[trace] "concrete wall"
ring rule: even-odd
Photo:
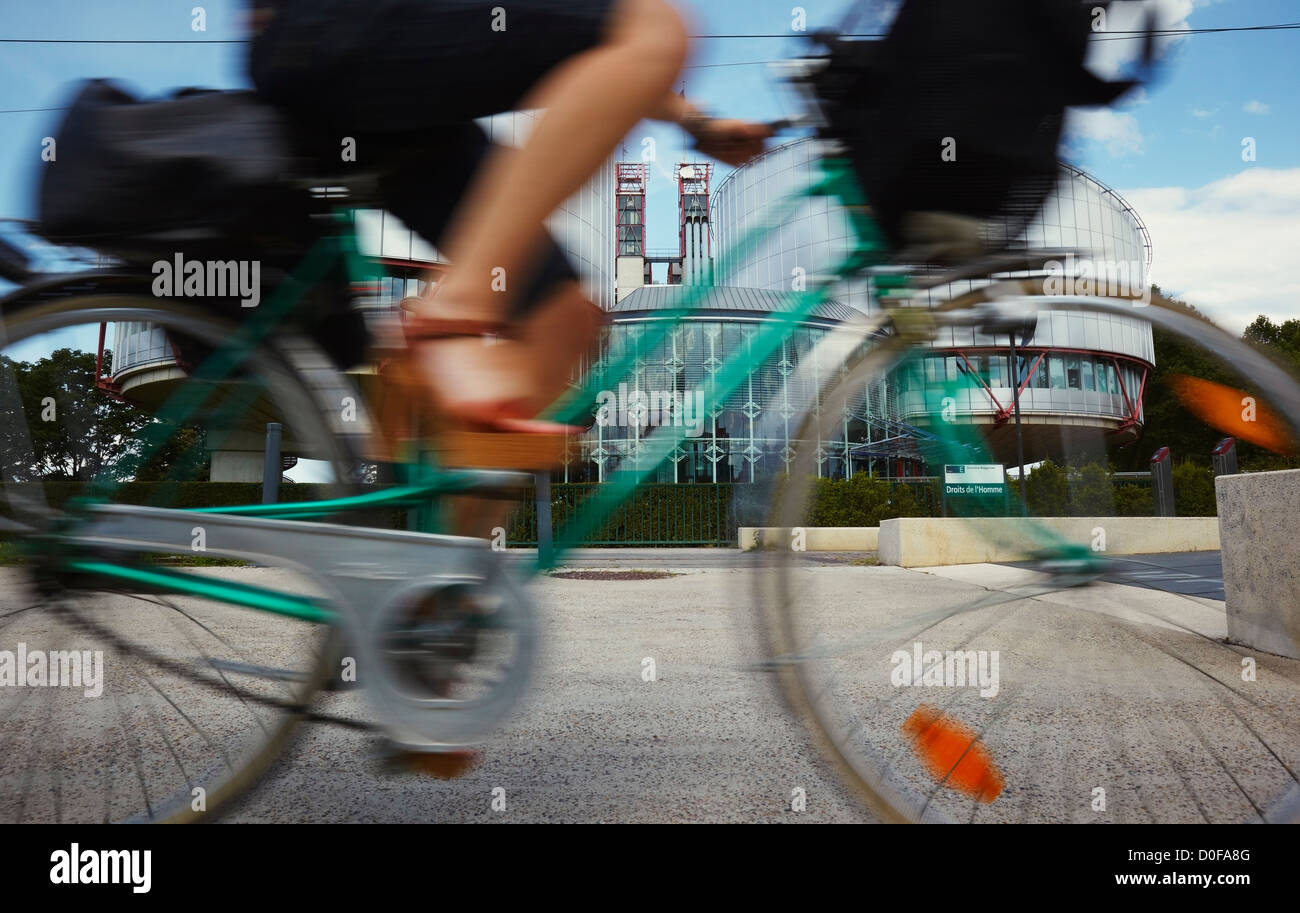
[[[917,567],[1025,560],[1050,541],[1051,535],[1072,543],[1104,545],[1097,552],[1114,555],[1212,550],[1219,548],[1219,530],[1217,518],[1095,517],[1085,518],[902,518],[883,521],[880,528],[878,557],[881,564]]]
[[[261,452],[223,450],[211,452],[210,482],[262,482],[265,454]]]
[[[615,279],[616,286],[615,295],[615,302],[620,301],[634,290],[644,286],[644,259],[639,256],[621,256],[616,258]]]
[[[879,529],[875,527],[849,527],[825,528],[803,527],[803,551],[876,551]],[[761,528],[739,527],[738,532],[738,544],[742,552],[762,547],[790,548],[796,540],[790,528]]]
[[[1272,653],[1300,659],[1300,579],[1296,558],[1300,548],[1300,470],[1219,476],[1216,480],[1229,640]]]

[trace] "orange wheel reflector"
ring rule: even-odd
[[[1277,453],[1290,453],[1296,450],[1295,441],[1283,421],[1271,410],[1250,394],[1228,386],[1184,375],[1173,375],[1168,382],[1183,406],[1207,424],[1227,434]]]
[[[1004,788],[1004,779],[989,753],[973,730],[930,705],[921,704],[903,724],[902,731],[910,740],[913,750],[933,779],[983,803],[992,803]]]

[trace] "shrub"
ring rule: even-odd
[[[1066,471],[1049,460],[1034,468],[1028,475],[1026,482],[1026,489],[1028,508],[1031,515],[1042,517],[1061,517],[1069,515],[1069,489]]]
[[[1071,516],[1110,516],[1114,510],[1114,487],[1109,471],[1095,462],[1082,467],[1074,478],[1069,480],[1069,510]]]
[[[1154,499],[1151,487],[1144,485],[1129,484],[1117,486],[1115,490],[1114,509],[1116,516],[1152,516],[1154,512]]]
[[[1172,473],[1175,501],[1175,513],[1179,516],[1217,516],[1217,505],[1214,487],[1214,476],[1211,468],[1185,461],[1174,466]]]
[[[932,500],[929,489],[923,490],[918,498],[917,484],[874,478],[864,472],[858,472],[850,479],[818,479],[813,482],[813,498],[807,521],[809,526],[848,527],[877,526],[884,520],[900,517],[930,516],[933,512],[928,505]]]

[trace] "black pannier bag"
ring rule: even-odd
[[[908,213],[926,211],[955,213],[988,221],[989,241],[998,247],[1014,241],[1036,215],[1059,179],[1058,148],[1066,106],[1109,104],[1136,84],[1131,81],[1105,82],[1084,68],[1093,6],[1107,6],[1107,0],[1085,4],[1072,0],[910,0],[904,3],[883,41],[859,41],[830,38],[830,63],[814,81],[819,95],[826,102],[831,136],[845,142],[873,212],[894,249],[905,247],[904,220]]]
[[[301,232],[306,226],[307,192],[290,184],[298,164],[290,131],[276,111],[248,91],[183,90],[169,99],[141,101],[110,81],[93,79],[80,87],[55,137],[55,159],[42,166],[38,209],[42,235],[55,242],[89,247],[131,261],[153,259],[157,253],[183,243],[199,244],[265,236],[277,229]]]
[[[55,136],[54,159],[41,165],[38,205],[39,234],[56,243],[86,247],[142,267],[180,255],[189,260],[258,260],[264,301],[321,233],[320,222],[314,219],[307,174],[314,173],[309,159],[301,154],[294,132],[278,111],[251,92],[185,89],[163,100],[141,100],[108,80],[89,80],[80,87]],[[361,362],[368,341],[362,316],[350,307],[345,277],[335,276],[301,303],[293,318],[344,368]],[[204,299],[203,305],[236,320],[249,314],[233,299]]]

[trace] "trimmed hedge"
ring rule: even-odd
[[[713,484],[654,484],[641,486],[584,543],[590,545],[733,545],[738,527],[766,524],[769,486],[741,483]],[[814,479],[807,525],[831,527],[878,526],[883,519],[941,515],[938,480],[901,481],[880,479],[861,472],[850,479]],[[1071,473],[1049,461],[1035,468],[1027,477],[1029,510],[1037,516],[1152,516],[1154,508],[1150,486],[1115,482],[1107,468],[1091,463]],[[189,509],[261,503],[261,483],[165,482],[123,482],[113,499],[120,503],[166,506]],[[1174,466],[1175,508],[1178,516],[1215,516],[1216,510],[1212,470],[1186,462]],[[552,485],[553,527],[557,534],[601,485],[597,483],[556,483]],[[507,543],[513,546],[537,544],[536,503],[530,496],[516,510],[507,527]],[[343,515],[333,521],[395,529],[407,529],[408,510],[397,508]],[[330,498],[330,484],[282,484],[278,496],[283,503]],[[85,490],[86,482],[49,480],[43,484],[46,502],[58,509]],[[1015,513],[1019,496],[1017,482],[1009,481],[1009,511]],[[19,489],[39,483],[24,483]]]
[[[849,479],[817,479],[812,481],[814,488],[812,504],[806,524],[815,527],[855,527],[878,526],[882,520],[903,517],[933,516],[934,486],[927,482],[916,483],[896,482],[872,477],[861,471]]]
[[[739,510],[757,514],[757,486],[741,484],[658,484],[642,486],[588,540],[590,544],[734,544]],[[165,506],[181,509],[257,504],[261,502],[261,483],[167,482],[129,482],[121,484],[111,499],[118,503]],[[553,528],[558,531],[572,518],[581,504],[601,487],[598,483],[557,483],[552,486]],[[514,514],[507,530],[507,542],[512,545],[536,544],[536,504],[530,496]],[[85,481],[48,481],[43,484],[47,503],[58,510],[86,490]],[[387,528],[407,529],[408,510],[399,508],[340,515]],[[280,485],[280,502],[306,501],[332,497],[331,485],[298,483]]]
[[[255,504],[261,502],[262,484],[258,482],[161,481],[157,482],[125,482],[120,484],[112,498],[113,502],[137,505],[153,505],[187,509]],[[46,481],[42,483],[47,503],[53,508],[60,508],[83,492],[88,483],[80,481]],[[331,486],[324,484],[281,484],[279,491],[279,500],[285,502],[305,501],[330,497]],[[15,486],[20,490],[33,487],[38,483],[25,483]]]
[[[587,537],[586,545],[638,544],[651,545],[734,545],[737,527],[744,524],[738,517],[751,511],[755,486],[746,484],[650,484],[639,487],[628,500],[619,505],[599,528]],[[599,483],[554,483],[552,487],[552,526],[557,535],[570,522],[584,503],[604,486]],[[512,545],[535,545],[537,541],[536,501],[529,499],[515,513],[507,530],[506,541]]]
[[[1071,471],[1047,460],[1027,475],[1027,498],[1030,514],[1037,516],[1152,516],[1154,512],[1154,496],[1150,486],[1123,481],[1117,482],[1109,470],[1093,462]],[[1214,476],[1211,468],[1186,461],[1175,465],[1172,472],[1175,496],[1175,511],[1178,516],[1217,516],[1217,504],[1214,492]],[[1013,500],[1019,497],[1018,481],[1008,481]]]
[[[1186,461],[1173,466],[1172,474],[1176,515],[1185,517],[1202,516],[1217,516],[1217,501],[1215,493],[1213,472],[1211,468]]]

